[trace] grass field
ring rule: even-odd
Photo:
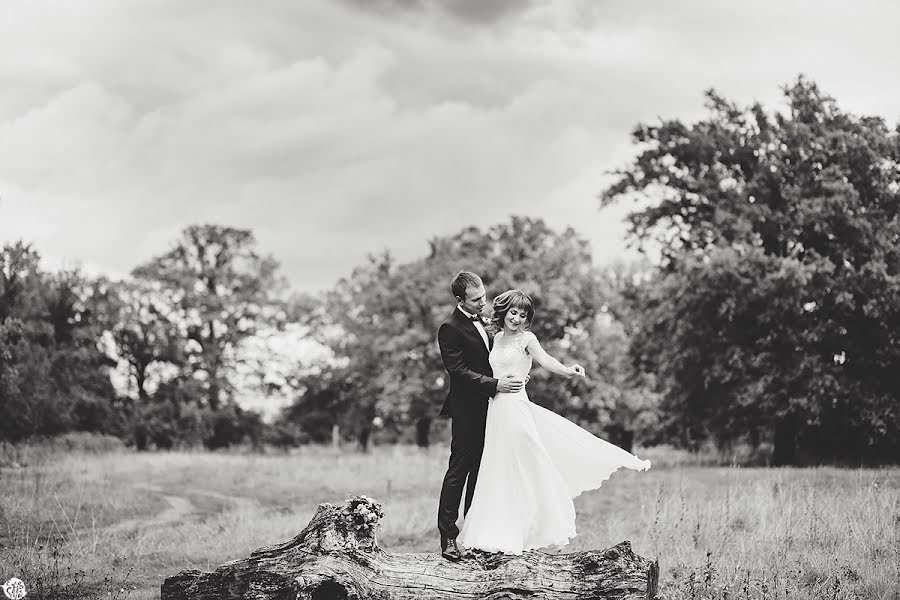
[[[0,469],[0,580],[19,576],[29,588],[29,598],[158,598],[161,580],[186,568],[208,570],[259,547],[291,538],[305,526],[320,502],[340,503],[351,493],[365,493],[383,502],[386,514],[378,535],[380,546],[391,552],[436,552],[435,504],[448,453],[444,446],[425,450],[391,446],[360,455],[310,447],[290,456],[185,453],[25,454],[24,464]],[[604,548],[627,539],[638,553],[661,561],[661,598],[833,598],[900,599],[900,469],[775,469],[690,466],[671,450],[653,449],[638,454],[654,461],[647,473],[620,471],[601,488],[576,498],[578,535],[566,551]]]

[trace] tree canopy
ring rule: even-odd
[[[631,351],[636,365],[658,375],[669,425],[677,439],[688,445],[713,437],[724,444],[741,438],[774,442],[776,463],[791,463],[806,456],[854,459],[896,456],[900,418],[896,399],[900,393],[900,301],[900,137],[881,118],[851,115],[802,76],[784,91],[787,109],[773,114],[758,104],[742,108],[711,91],[707,93],[708,118],[690,125],[674,120],[636,127],[633,137],[640,150],[633,163],[617,173],[617,181],[602,194],[606,203],[639,197],[645,205],[629,214],[631,237],[643,248],[660,252],[659,273],[632,296],[639,309]]]
[[[4,245],[0,251],[0,438],[14,441],[37,435],[52,435],[72,430],[120,432],[123,428],[116,410],[116,397],[109,378],[110,361],[96,345],[104,324],[91,285],[78,271],[45,272],[39,267],[40,256],[30,245],[19,243]]]
[[[167,305],[175,311],[174,319],[190,342],[182,348],[195,379],[201,381],[209,407],[215,410],[231,398],[231,382],[229,378],[238,357],[237,351],[241,342],[256,332],[260,326],[273,318],[272,307],[276,302],[275,293],[280,289],[281,281],[277,274],[278,264],[273,258],[257,253],[255,240],[251,231],[212,225],[187,227],[171,250],[134,269],[133,274],[136,280],[159,284],[161,293],[169,294]]]

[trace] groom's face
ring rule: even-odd
[[[478,285],[480,286],[467,288],[466,293],[466,297],[461,303],[462,308],[471,314],[480,315],[485,307],[486,303],[486,293],[483,285]]]

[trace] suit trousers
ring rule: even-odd
[[[443,536],[455,539],[459,532],[456,524],[464,485],[466,490],[464,505],[464,514],[468,511],[472,501],[484,446],[484,435],[486,419],[486,409],[485,412],[474,415],[468,415],[464,418],[454,417],[451,424],[451,450],[448,467],[441,489],[438,514],[438,529]]]

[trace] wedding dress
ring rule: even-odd
[[[650,461],[642,460],[622,449],[599,438],[559,415],[529,401],[524,388],[517,393],[499,393],[489,401],[483,454],[473,500],[458,538],[463,547],[517,554],[526,550],[567,543],[576,535],[574,498],[584,491],[597,488],[620,467],[636,470],[649,470]],[[495,378],[511,374],[524,378],[531,368],[532,359],[525,349],[534,334],[528,331],[505,339],[501,331],[496,337],[489,359]]]

